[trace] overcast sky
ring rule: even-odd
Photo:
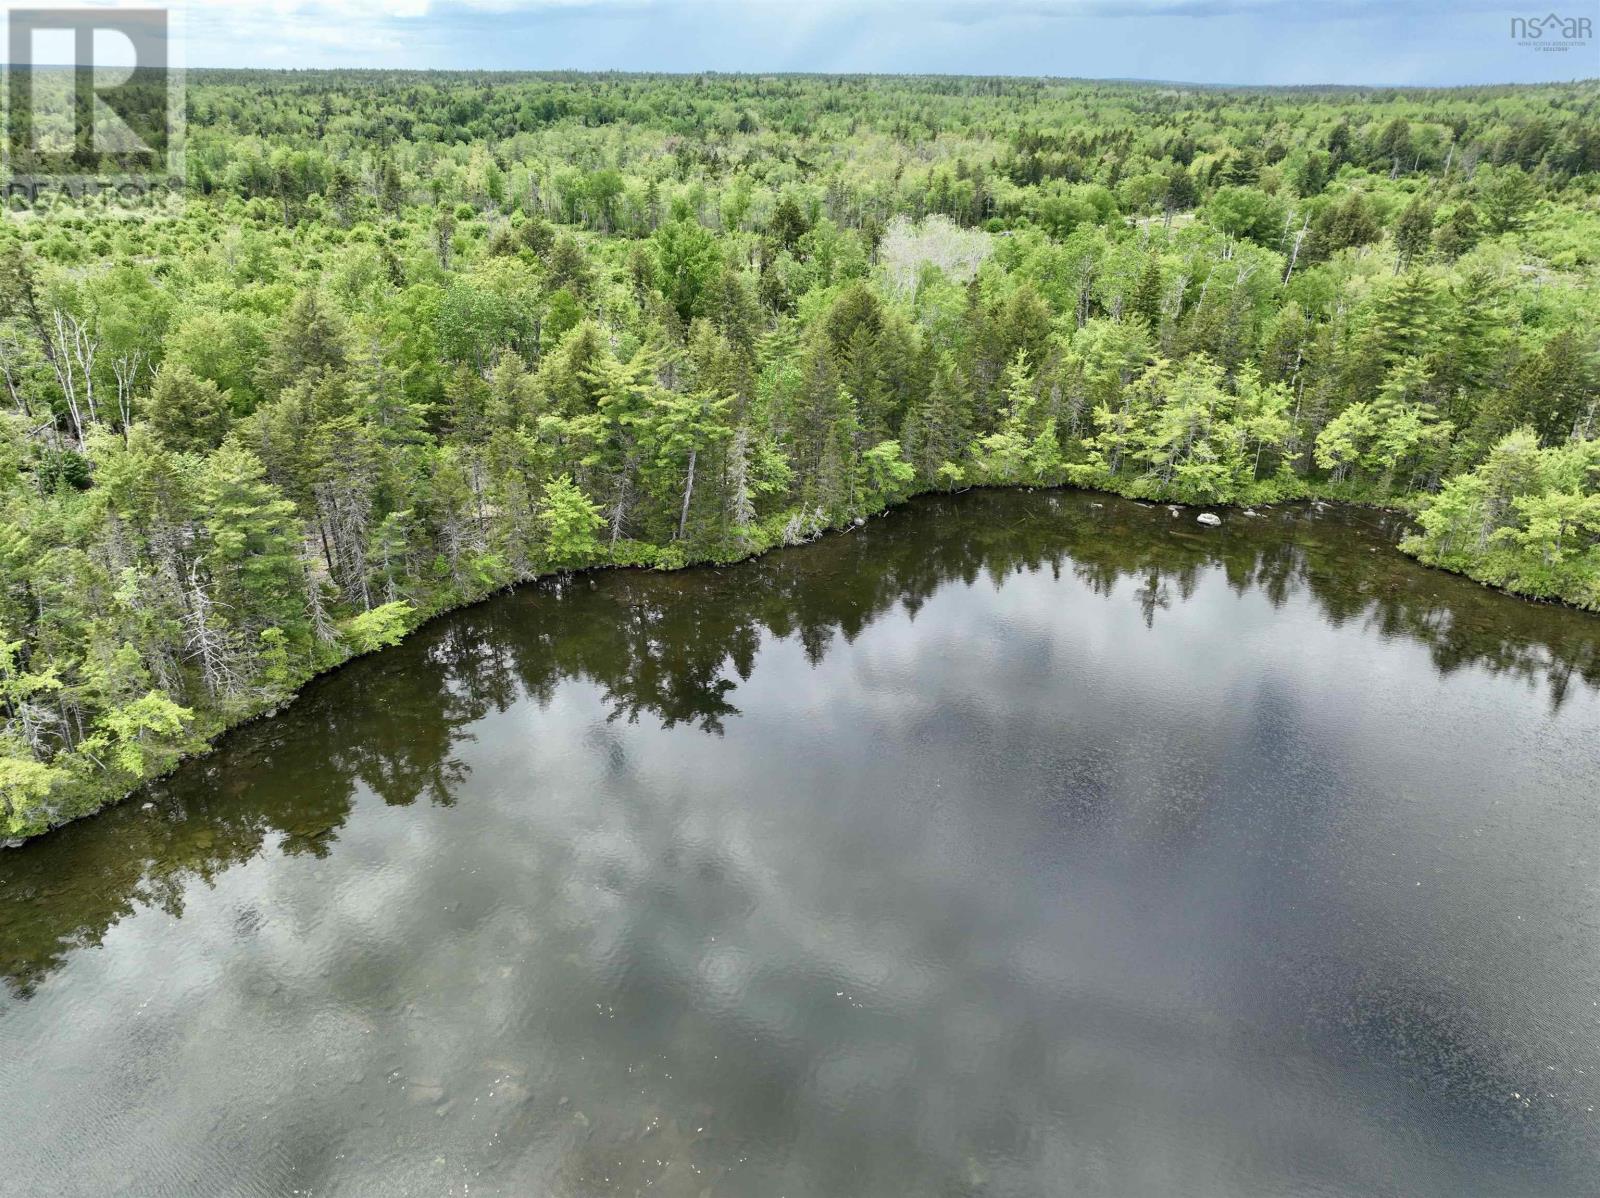
[[[1232,83],[1445,84],[1578,79],[1600,77],[1600,39],[1558,54],[1520,45],[1512,33],[1512,16],[1548,13],[1550,9],[1508,6],[1503,0],[245,0],[189,0],[186,61],[193,66],[343,66],[452,68],[994,73]],[[1600,0],[1556,0],[1556,13],[1600,23]]]

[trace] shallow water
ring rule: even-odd
[[[1600,1180],[1600,619],[1504,597],[1399,557],[1384,516],[1283,507],[1202,530],[1190,513],[1062,491],[924,500],[849,534],[722,571],[603,573],[524,589],[434,623],[400,647],[353,664],[135,801],[0,857],[0,1191],[10,1194],[1105,1195],[1590,1194]]]

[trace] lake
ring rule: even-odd
[[[1600,1187],[1600,619],[1509,598],[1402,558],[1390,515],[1293,505],[1198,526],[1194,513],[1066,491],[925,498],[853,531],[732,568],[587,574],[528,586],[434,622],[400,646],[354,663],[122,806],[0,855],[0,1192],[21,1195],[1280,1195],[1580,1195]]]

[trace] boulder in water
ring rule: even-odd
[[[1221,518],[1213,513],[1208,512],[1204,512],[1197,516],[1197,521],[1202,524],[1208,526],[1219,526],[1222,522]]]

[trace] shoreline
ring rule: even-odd
[[[1178,507],[1195,513],[1214,510],[1240,514],[1257,506],[1274,507],[1287,504],[1337,506],[1409,517],[1408,509],[1400,504],[1312,494],[1263,503],[1225,502],[1203,504],[1128,496],[1115,491],[1069,483],[1032,485],[1020,484],[973,484],[953,490],[923,490],[825,527],[800,541],[757,544],[741,556],[725,558],[703,556],[668,565],[629,561],[598,561],[579,566],[533,574],[498,585],[480,594],[432,610],[417,608],[418,617],[394,642],[351,653],[306,675],[289,693],[262,707],[199,733],[204,745],[181,753],[164,768],[122,787],[113,782],[96,802],[94,793],[99,787],[77,787],[87,805],[74,814],[52,820],[39,830],[0,839],[0,851],[20,848],[66,826],[137,798],[149,786],[170,776],[185,765],[213,754],[228,735],[277,715],[300,698],[306,688],[360,660],[389,648],[443,617],[463,612],[518,588],[605,571],[626,570],[673,572],[742,565],[783,549],[800,548],[827,537],[845,535],[926,496],[954,496],[977,490],[1009,490],[1022,492],[1075,491],[1085,495],[1108,495],[1145,507]],[[1421,568],[1461,578],[1511,599],[1565,609],[1587,615],[1596,614],[1562,599],[1527,595],[1475,578],[1464,572],[1425,562],[1391,542],[1388,547]]]

